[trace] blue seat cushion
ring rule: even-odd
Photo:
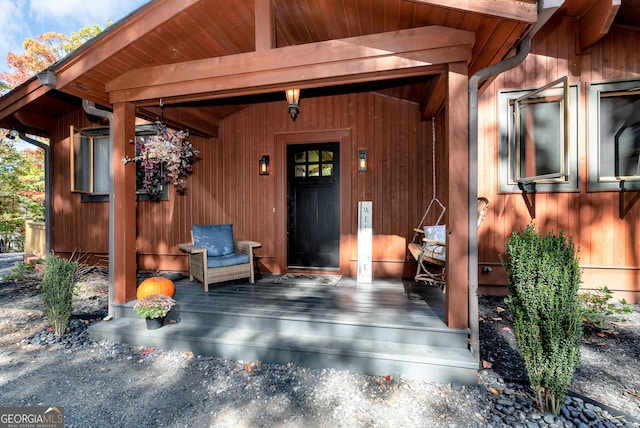
[[[215,257],[207,257],[207,268],[216,268],[220,267],[231,266],[240,264],[249,263],[249,255],[233,253],[228,255]]]
[[[229,255],[234,252],[233,234],[232,229],[232,224],[224,224],[220,225],[192,225],[193,239],[195,245],[206,248],[208,257],[216,257]]]

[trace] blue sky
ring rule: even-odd
[[[67,35],[89,25],[96,24],[104,28],[108,21],[116,22],[150,0],[0,0],[0,72],[9,70],[6,61],[7,52],[23,53],[22,44],[27,37],[34,38],[38,35],[48,32],[57,32]]]

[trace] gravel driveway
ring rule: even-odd
[[[53,337],[49,322],[43,315],[42,301],[36,278],[19,281],[0,281],[0,406],[59,406],[65,409],[65,427],[302,427],[325,428],[342,427],[365,428],[437,427],[448,428],[523,427],[640,427],[637,421],[612,414],[589,403],[568,399],[562,417],[539,413],[532,405],[532,395],[525,385],[508,381],[510,377],[520,377],[508,322],[504,313],[495,312],[501,300],[480,298],[481,334],[481,354],[486,370],[480,370],[478,386],[469,387],[453,384],[441,384],[380,376],[370,376],[329,369],[313,370],[291,364],[280,365],[253,361],[236,361],[103,341],[88,341],[87,325],[101,320],[106,313],[108,282],[98,275],[81,282],[75,295],[71,330],[59,340]],[[585,358],[573,382],[579,390],[637,418],[640,364],[636,345],[640,324],[640,313],[636,310],[625,323],[616,324],[616,332],[584,339]],[[626,371],[625,379],[615,377],[623,366]]]
[[[21,262],[23,259],[24,253],[0,253],[0,280],[10,273],[10,269],[12,268],[14,264]]]

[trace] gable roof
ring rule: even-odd
[[[53,65],[43,74],[46,87],[34,78],[0,99],[0,126],[46,136],[52,120],[79,106],[79,99],[83,98],[108,108],[115,101],[135,102],[139,115],[154,120],[159,114],[159,100],[163,98],[165,121],[204,135],[216,136],[219,121],[255,102],[285,99],[282,90],[293,85],[303,88],[302,97],[367,90],[373,90],[419,103],[424,117],[431,117],[440,107],[444,98],[437,96],[439,61],[468,61],[469,75],[512,54],[513,49],[537,21],[538,0],[493,0],[489,2],[466,0],[317,0],[295,1],[285,0],[153,0],[118,22],[66,58]],[[561,11],[591,26],[608,27],[601,17],[615,17],[620,0],[567,0]],[[622,0],[626,8],[640,0]]]

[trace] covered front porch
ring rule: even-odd
[[[236,238],[263,243],[257,252],[265,269],[275,274],[327,265],[291,262],[287,253],[291,172],[290,147],[337,143],[331,205],[337,212],[336,266],[328,266],[346,277],[355,275],[358,229],[357,209],[359,202],[372,202],[372,275],[395,280],[375,280],[368,291],[346,280],[324,297],[266,285],[235,285],[231,295],[218,296],[229,287],[205,295],[195,286],[192,300],[183,295],[191,286],[179,285],[180,323],[144,337],[167,346],[207,346],[233,357],[266,359],[271,355],[312,364],[310,349],[327,347],[319,361],[343,361],[378,372],[422,373],[452,379],[443,368],[469,365],[475,381],[476,364],[468,350],[468,332],[473,329],[477,263],[477,241],[474,226],[476,191],[475,141],[470,138],[469,77],[507,57],[538,20],[538,2],[502,0],[478,5],[450,0],[381,0],[356,2],[284,1],[155,0],[120,22],[85,46],[9,93],[0,104],[0,125],[51,138],[52,153],[52,250],[65,257],[80,250],[109,263],[110,313],[116,319],[101,326],[126,339],[130,328],[143,335],[130,308],[136,295],[136,276],[139,270],[186,272],[187,258],[178,244],[188,242],[191,225],[232,224]],[[168,188],[166,200],[144,200],[136,185],[137,169],[122,160],[135,157],[136,124],[139,119],[158,120],[169,127],[189,131],[190,143],[201,152],[183,193]],[[407,257],[407,241],[430,199],[438,196],[447,208],[444,222],[447,226],[446,298],[440,293],[437,300],[414,298],[400,278],[414,276],[415,268]],[[104,156],[83,156],[70,126],[102,133],[109,143]],[[75,176],[86,176],[89,184],[95,181],[93,165],[102,165],[108,190],[77,189]],[[320,310],[306,322],[294,322],[295,337],[271,326],[291,325],[289,317],[304,319],[312,308],[296,305],[312,298]],[[300,114],[295,121],[286,113],[285,90],[301,90]],[[256,170],[258,160],[269,156],[271,173],[263,175]],[[356,168],[359,153],[369,153],[367,170]],[[247,352],[240,343],[258,343],[258,339],[266,343]],[[232,333],[246,335],[227,344],[223,340]],[[411,363],[393,359],[397,348]],[[387,359],[390,365],[378,367],[371,362]],[[265,314],[265,302],[277,308]],[[448,354],[457,349],[465,358]],[[448,337],[457,331],[459,342]]]
[[[445,323],[445,300],[441,289],[399,279],[374,279],[373,284],[359,284],[352,278],[344,277],[335,285],[303,285],[292,283],[273,283],[280,275],[266,275],[253,285],[243,281],[228,282],[211,288],[208,293],[203,293],[201,284],[184,279],[176,282],[176,306],[163,327],[157,330],[147,330],[144,321],[132,310],[133,302],[115,305],[116,317],[110,321],[99,323],[90,328],[91,339],[106,339],[144,346],[229,358],[246,362],[289,363],[311,368],[329,368],[382,376],[401,376],[438,382],[477,383],[478,364],[468,347],[469,329],[448,328]]]
[[[439,196],[447,208],[447,253],[456,263],[447,262],[445,324],[452,328],[469,328],[476,282],[475,233],[469,219],[475,208],[474,142],[469,139],[469,77],[505,58],[538,21],[539,2],[502,0],[478,5],[450,0],[381,0],[343,3],[274,1],[158,0],[148,3],[79,49],[3,97],[0,103],[0,126],[50,138],[52,151],[52,250],[65,257],[79,249],[109,263],[111,303],[124,304],[135,298],[137,270],[186,271],[186,257],[177,246],[187,241],[192,224],[233,224],[237,237],[263,243],[258,253],[269,272],[282,273],[301,265],[288,257],[289,147],[337,142],[332,205],[336,210],[337,239],[332,235],[339,273],[353,277],[354,260],[358,260],[356,207],[360,201],[372,202],[372,275],[399,279],[412,269],[406,256],[407,240],[431,197]],[[136,189],[137,168],[122,161],[135,156],[136,122],[141,119],[161,122],[168,127],[190,131],[189,141],[200,153],[184,194],[170,188],[164,201],[145,200]],[[103,155],[83,154],[70,126],[101,133],[109,141]],[[297,120],[289,117],[283,95],[294,88],[300,91]],[[271,174],[261,175],[256,169],[258,159],[270,157]],[[356,168],[359,153],[368,153],[367,171]],[[75,186],[75,177],[86,177],[87,189]],[[104,189],[93,189],[97,177],[106,184]],[[93,165],[104,165],[102,177]],[[308,263],[303,268],[327,266]],[[432,185],[438,177],[438,195]]]

